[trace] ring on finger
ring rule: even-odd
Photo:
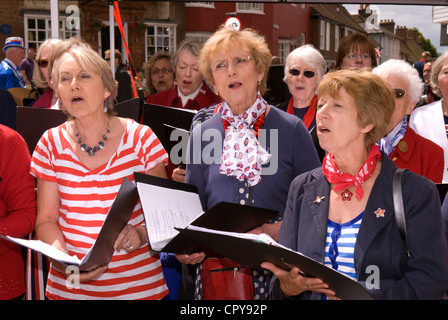
[[[128,248],[131,250],[133,250],[133,246],[131,244],[127,243]]]

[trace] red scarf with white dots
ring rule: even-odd
[[[361,199],[364,193],[362,187],[365,181],[371,176],[375,169],[377,161],[381,159],[381,154],[377,145],[373,144],[370,148],[370,150],[366,161],[359,171],[357,175],[353,175],[348,173],[341,172],[336,163],[332,154],[328,153],[324,157],[322,166],[323,172],[325,176],[330,183],[335,184],[334,190],[336,191],[348,188],[353,185],[357,186],[356,187],[355,196],[356,194],[357,199]]]

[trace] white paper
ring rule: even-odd
[[[50,258],[51,258],[68,265],[74,265],[79,266],[83,262],[75,256],[71,256],[60,250],[50,245],[39,240],[27,240],[19,238],[15,238],[10,236],[6,236],[2,238],[4,238],[11,241],[41,253],[45,255]]]
[[[259,234],[243,233],[230,232],[211,229],[205,228],[192,225],[190,225],[185,228],[192,230],[200,231],[210,233],[218,234],[222,235],[235,237],[238,238],[251,240],[267,244],[283,247],[279,244],[267,234],[263,233]]]
[[[144,213],[149,240],[152,250],[159,251],[173,238],[179,233],[173,228],[184,228],[200,215],[203,213],[202,206],[197,193],[184,191],[175,189],[169,189],[144,183],[137,182],[137,187],[139,194],[143,212]]]

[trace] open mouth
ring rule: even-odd
[[[72,102],[76,102],[74,103],[79,102],[80,102],[84,100],[85,99],[83,99],[80,97],[74,97],[72,100]]]
[[[236,83],[231,83],[229,86],[229,88],[234,89],[234,88],[238,88],[242,86],[242,83],[238,82],[234,82]]]
[[[331,132],[329,129],[323,126],[318,126],[318,132],[321,133]]]

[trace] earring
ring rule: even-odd
[[[104,110],[103,108],[104,113],[107,113],[108,110],[107,101],[108,100],[104,100]]]

